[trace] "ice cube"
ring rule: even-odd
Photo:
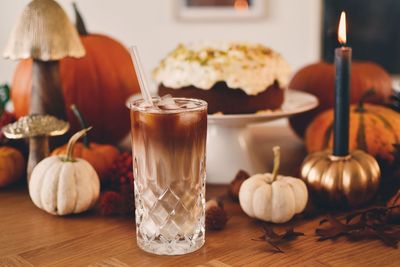
[[[148,108],[152,107],[152,105],[146,102],[141,102],[139,105],[140,108]]]
[[[179,107],[176,103],[171,95],[165,95],[158,101],[157,106],[162,109],[179,109]]]
[[[197,105],[195,103],[189,102],[187,103],[186,103],[182,105],[180,105],[180,108],[187,109],[192,109],[197,107]]]

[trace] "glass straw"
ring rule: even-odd
[[[144,74],[142,65],[140,59],[137,46],[135,45],[130,47],[131,56],[133,61],[134,67],[139,84],[142,96],[147,104],[154,106],[152,99],[152,98],[148,89],[148,86],[146,78]]]

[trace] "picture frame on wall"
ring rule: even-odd
[[[174,9],[175,15],[179,20],[202,21],[247,20],[260,19],[265,15],[265,0],[174,0],[175,5]]]

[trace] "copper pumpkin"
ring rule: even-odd
[[[304,161],[301,168],[301,177],[306,183],[313,197],[317,199],[319,204],[332,207],[349,207],[353,208],[365,204],[373,198],[379,186],[380,178],[380,170],[379,166],[374,158],[368,154],[360,150],[355,150],[347,156],[343,157],[334,156],[328,151],[324,151],[315,153],[308,156]]]

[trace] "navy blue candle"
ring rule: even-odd
[[[350,98],[350,79],[351,67],[352,49],[346,46],[346,22],[345,13],[342,12],[339,25],[338,37],[341,47],[335,49],[335,64],[336,74],[335,83],[334,128],[333,155],[338,156],[344,156],[348,155],[349,145],[349,120]]]

